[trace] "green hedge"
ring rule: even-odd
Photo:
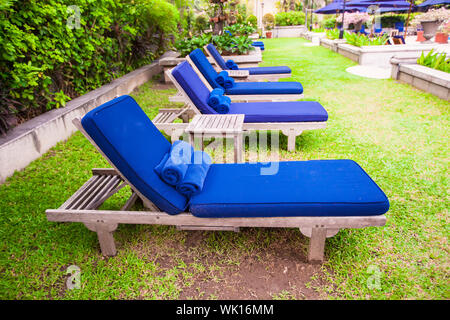
[[[301,25],[305,23],[305,14],[302,12],[294,11],[290,11],[288,12],[280,12],[275,15],[275,25],[278,26],[284,26]]]
[[[24,120],[53,108],[61,107],[70,99],[83,94],[104,84],[134,69],[150,62],[163,51],[169,42],[168,35],[176,34],[179,14],[173,5],[164,0],[24,0],[0,0],[0,88],[0,134],[6,131],[11,124],[11,119]],[[75,16],[79,9],[79,28],[77,28]]]

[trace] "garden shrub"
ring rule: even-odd
[[[195,18],[195,22],[194,29],[197,33],[202,33],[207,29],[210,27],[209,18],[205,15],[199,15]]]
[[[263,23],[265,29],[269,30],[273,29],[275,21],[275,20],[274,16],[270,13],[266,13],[263,17],[262,19],[262,23]]]
[[[331,18],[324,19],[321,23],[322,27],[327,29],[331,29],[335,28],[336,24],[336,19],[335,17],[331,17]]]
[[[254,15],[249,15],[246,21],[248,21],[246,22],[250,24],[255,28],[257,28],[257,17]]]
[[[406,19],[406,14],[385,14],[381,16],[381,24],[383,28],[393,28],[395,27],[395,23],[401,22],[405,23]]]
[[[5,132],[11,125],[11,119],[25,120],[53,108],[61,107],[70,99],[83,94],[151,61],[166,49],[172,34],[176,34],[179,14],[173,5],[164,0],[38,0],[0,1],[0,99],[0,134]],[[78,10],[80,14],[79,27],[74,18]]]
[[[301,25],[305,23],[305,14],[302,12],[292,11],[288,11],[290,12],[280,12],[275,15],[275,25],[278,26],[284,26]]]
[[[238,36],[232,35],[225,33],[221,35],[214,35],[211,33],[205,33],[200,36],[188,37],[179,40],[175,42],[175,47],[182,57],[186,56],[192,51],[199,48],[203,50],[204,46],[210,43],[214,44],[220,53],[225,54],[246,54],[248,51],[253,49],[252,42],[254,41],[245,35]]]

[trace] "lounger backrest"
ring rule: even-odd
[[[154,125],[132,97],[124,95],[102,105],[87,113],[81,121],[83,128],[112,163],[135,189],[152,202],[161,210],[171,214],[175,214],[185,211],[187,204],[187,199],[172,187],[162,181],[154,171],[154,167],[159,164],[165,154],[170,150],[171,144]]]
[[[187,61],[185,61],[176,66],[172,71],[172,75],[189,97],[195,105],[199,111],[203,114],[216,114],[217,112],[209,106],[207,102],[209,97],[210,91],[205,85]]]
[[[204,54],[201,49],[196,49],[190,53],[189,56],[190,57],[192,61],[202,74],[211,86],[213,88],[221,88],[223,87],[219,85],[216,80],[215,80],[218,74],[208,60]]]
[[[226,66],[226,62],[213,44],[209,44],[208,43],[207,48],[209,52],[222,70],[226,70],[230,69]]]

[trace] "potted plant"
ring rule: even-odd
[[[271,38],[272,36],[272,30],[274,26],[275,20],[274,16],[270,13],[268,13],[263,16],[262,22],[264,26],[264,27],[267,31],[266,32],[266,38]]]
[[[450,21],[442,24],[441,25],[438,30],[435,37],[435,42],[444,44],[448,43],[448,38],[450,31]]]
[[[434,37],[439,27],[442,23],[450,18],[450,10],[443,8],[438,9],[431,9],[425,13],[418,15],[413,19],[412,24],[415,25],[421,24],[423,29],[423,37],[425,38],[425,42],[431,42],[430,39]]]

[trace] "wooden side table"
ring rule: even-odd
[[[203,142],[205,137],[217,137],[217,136],[234,139],[234,158],[235,162],[242,162],[243,158],[243,124],[245,115],[241,114],[215,114],[213,115],[195,115],[194,117],[185,130],[185,132],[189,134],[189,142],[194,146],[195,138],[196,137],[200,136],[201,140],[201,147],[203,151]]]

